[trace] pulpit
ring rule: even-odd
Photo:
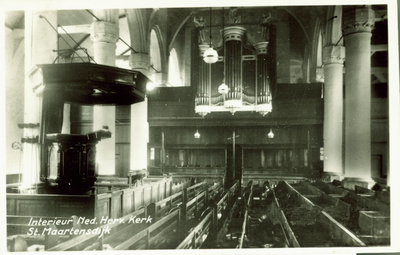
[[[96,144],[103,139],[111,137],[111,132],[107,130],[99,130],[85,135],[67,134],[47,134],[46,136],[48,159],[48,171],[49,175],[47,180],[50,185],[57,185],[62,190],[72,189],[77,190],[87,190],[94,186],[96,179]]]
[[[84,134],[67,134],[61,133],[63,122],[63,109],[65,103],[73,104],[94,105],[129,105],[144,101],[148,78],[140,72],[121,68],[89,63],[71,63],[67,64],[45,64],[34,66],[29,75],[34,93],[41,98],[41,110],[40,133],[38,139],[41,151],[40,160],[40,179],[51,188],[51,192],[72,194],[83,193],[92,187],[96,179],[96,144],[103,139],[111,137],[111,133],[106,129]]]

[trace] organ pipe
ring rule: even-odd
[[[230,112],[234,114],[236,110],[242,106],[242,42],[245,29],[241,27],[234,26],[224,28],[223,33],[225,44],[225,59],[224,64],[225,78],[225,82],[229,89],[224,102],[225,107],[229,108]]]
[[[260,113],[260,114],[264,116],[272,110],[271,100],[270,85],[270,76],[268,62],[268,50],[267,52],[268,44],[267,40],[256,44],[255,45],[257,57],[257,102],[256,111]]]
[[[199,77],[197,89],[196,100],[196,106],[195,111],[203,117],[210,112],[210,103],[211,81],[211,66],[205,62],[204,62],[202,57],[206,49],[208,49],[208,45],[204,44],[200,44],[199,47],[200,54],[199,59]]]

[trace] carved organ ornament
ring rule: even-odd
[[[233,114],[238,111],[257,112],[264,116],[272,111],[272,97],[270,87],[271,83],[276,83],[271,78],[271,60],[268,51],[270,36],[269,30],[271,26],[269,22],[271,15],[262,17],[260,23],[262,39],[255,43],[250,43],[247,39],[247,31],[245,26],[240,24],[242,18],[237,15],[237,8],[231,8],[229,15],[230,25],[226,26],[222,26],[221,34],[222,46],[218,50],[220,51],[219,60],[216,64],[209,64],[204,62],[202,58],[209,46],[204,39],[204,23],[200,26],[199,21],[204,22],[203,18],[195,18],[194,20],[198,29],[199,64],[199,77],[197,85],[195,112],[203,117],[209,113],[214,112],[229,112]],[[223,78],[218,82],[215,77],[221,76],[221,70]],[[244,55],[244,48],[250,49],[250,55],[248,49]]]

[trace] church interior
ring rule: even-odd
[[[394,245],[391,226],[391,176],[395,154],[391,153],[392,115],[390,104],[400,93],[390,93],[389,78],[389,4],[371,5],[169,7],[165,8],[10,10],[5,12],[5,140],[7,251],[70,251],[168,249],[249,249],[337,247],[390,247]]]

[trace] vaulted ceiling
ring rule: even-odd
[[[261,7],[248,6],[237,8],[243,23],[257,25],[263,15],[271,15],[272,22],[279,22],[284,19],[289,20],[290,40],[292,54],[304,55],[305,46],[315,43],[316,26],[324,27],[329,20],[328,13],[330,6],[288,6],[267,6]],[[71,56],[74,51],[78,56],[85,57],[85,52],[80,49],[86,49],[89,55],[93,57],[93,49],[90,37],[90,24],[94,21],[93,10],[81,9],[83,10],[58,10],[58,20],[59,46],[58,50],[63,50],[65,54]],[[387,83],[387,61],[388,57],[387,50],[387,5],[374,5],[376,20],[376,28],[373,32],[372,42],[373,46],[371,54],[372,58],[373,71],[372,83]],[[157,24],[167,30],[164,43],[170,48],[176,37],[185,27],[194,27],[193,16],[199,15],[204,17],[207,23],[209,19],[210,7],[200,8],[169,8],[163,12],[156,8],[148,9],[146,13],[152,13],[152,15],[167,15],[167,24]],[[136,15],[131,10],[119,9],[119,32],[120,40],[118,40],[116,52],[117,58],[125,58],[132,53],[132,49],[141,52],[130,39],[137,35],[131,35],[127,15]],[[5,26],[11,30],[18,31],[23,35],[24,23],[24,11],[7,11],[5,15]],[[214,33],[218,35],[222,21],[221,8],[229,9],[231,7],[212,7],[212,14]],[[141,18],[148,19],[155,17],[146,14]]]

